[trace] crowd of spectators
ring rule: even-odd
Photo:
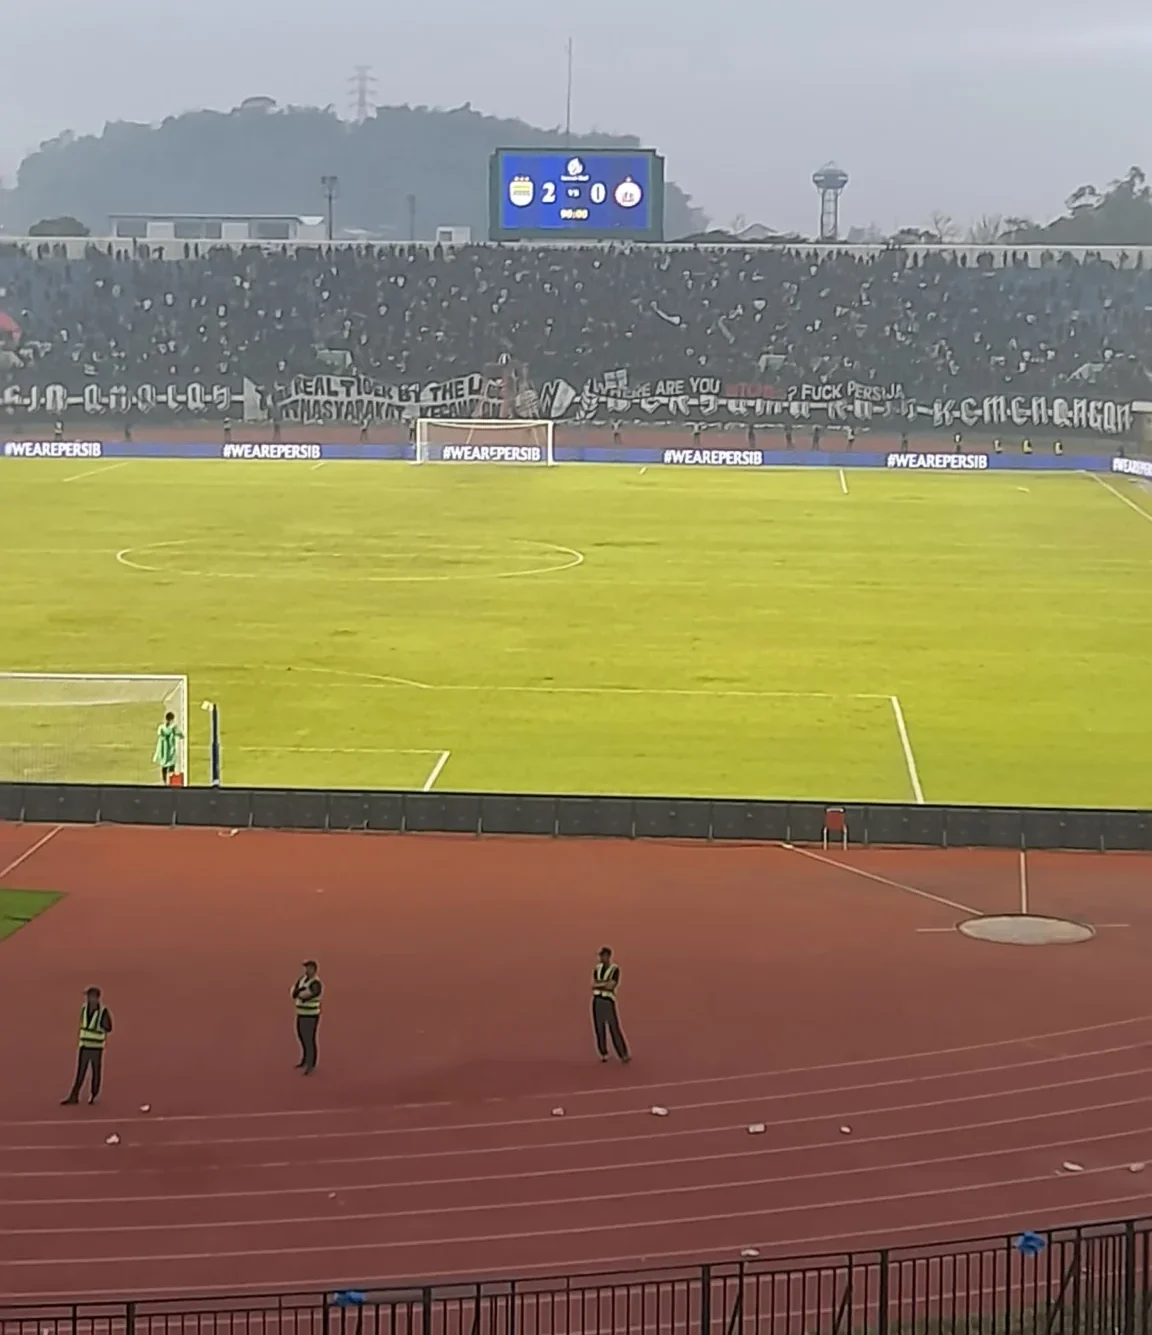
[[[0,246],[0,383],[62,383],[74,392],[93,380],[110,386],[194,380],[216,384],[243,375],[263,385],[331,368],[331,351],[346,350],[356,370],[387,382],[440,379],[481,369],[505,355],[528,366],[537,384],[560,376],[575,384],[623,366],[638,380],[707,374],[736,382],[808,383],[849,378],[879,385],[902,385],[911,396],[1077,393],[1116,399],[1152,397],[1152,270],[1057,257],[1043,266],[899,251],[807,253],[765,248],[585,248],[411,247],[278,250],[220,248],[167,260],[93,248],[80,257]]]

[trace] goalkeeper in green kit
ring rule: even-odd
[[[179,744],[185,736],[176,723],[175,716],[172,712],[166,712],[163,724],[158,725],[156,746],[153,759],[153,764],[160,768],[162,784],[167,785],[178,767]]]

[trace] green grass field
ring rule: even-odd
[[[911,800],[917,778],[928,801],[1152,806],[1152,497],[1130,481],[1055,474],[915,475],[860,471],[810,470],[753,472],[573,466],[543,469],[135,461],[120,465],[44,461],[0,464],[0,541],[5,571],[1,668],[27,671],[187,673],[194,704],[207,696],[220,702],[227,783],[421,787],[433,778],[438,788]],[[18,756],[21,728],[56,729],[87,778],[151,774],[154,716],[100,757],[84,740],[96,710],[0,709],[0,755]],[[192,781],[207,779],[206,715],[192,708]]]
[[[11,936],[22,927],[54,904],[62,896],[53,892],[0,889],[0,943]]]

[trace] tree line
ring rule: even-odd
[[[467,104],[451,110],[404,106],[379,108],[363,122],[343,121],[332,107],[277,106],[270,98],[251,98],[229,112],[201,110],[170,117],[158,125],[114,122],[97,135],[60,134],[24,159],[12,190],[0,191],[0,223],[11,233],[49,234],[51,223],[71,228],[73,234],[103,233],[110,214],[143,214],[323,216],[328,208],[323,178],[337,178],[333,208],[337,234],[397,240],[432,238],[438,226],[469,226],[475,238],[487,237],[488,163],[497,147],[566,148],[564,132],[480,114]],[[664,195],[668,235],[685,235],[706,221],[682,189],[669,181]],[[636,137],[597,133],[579,136],[581,148],[640,148]]]
[[[14,189],[0,191],[0,224],[10,233],[50,236],[101,234],[110,215],[124,213],[322,216],[327,206],[322,179],[335,177],[337,234],[398,240],[430,238],[438,225],[465,226],[479,239],[487,235],[488,161],[498,147],[566,148],[563,132],[481,114],[467,104],[451,110],[404,106],[377,108],[365,121],[344,122],[332,108],[279,107],[271,99],[254,97],[228,112],[201,110],[170,117],[158,125],[110,122],[99,135],[60,134],[23,160]],[[1152,246],[1152,191],[1143,169],[1134,166],[1103,188],[1084,184],[1069,194],[1063,214],[1050,222],[991,213],[964,228],[945,212],[932,213],[925,224],[887,233],[874,226],[853,228],[845,239],[856,243],[1084,246]],[[742,220],[710,231],[707,217],[674,182],[667,182],[665,230],[670,239],[768,244],[812,239],[758,229],[745,236]],[[639,148],[635,137],[592,133],[579,138],[584,148]]]

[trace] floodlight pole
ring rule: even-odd
[[[334,200],[338,192],[339,180],[336,175],[322,175],[321,184],[326,200],[326,225],[327,241],[332,242],[334,235]]]

